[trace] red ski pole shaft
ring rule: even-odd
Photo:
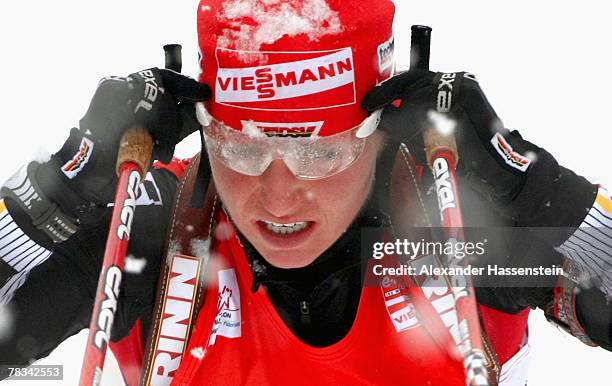
[[[141,180],[146,174],[151,160],[153,141],[147,130],[140,128],[135,128],[127,131],[121,139],[117,165],[117,170],[119,178],[102,267],[97,289],[80,381],[80,386],[91,386],[100,384],[104,362],[113,324],[125,262],[126,255],[135,208],[137,190]]]
[[[424,141],[426,149],[427,162],[437,180],[444,179],[444,184],[435,183],[439,202],[440,212],[446,237],[449,242],[463,241],[463,218],[461,210],[459,190],[456,178],[456,166],[459,158],[455,138],[452,133],[444,134],[431,127],[424,134]],[[464,360],[464,366],[466,374],[466,385],[471,386],[487,386],[491,385],[487,368],[487,362],[484,349],[474,288],[471,276],[467,275],[451,275],[450,279],[459,323],[459,333],[460,337],[459,350]],[[429,69],[431,31],[430,26],[412,26],[411,53],[411,69]],[[448,266],[465,266],[467,259],[459,259],[455,256],[449,256]]]
[[[449,243],[460,242],[464,240],[463,227],[463,219],[461,211],[459,187],[456,178],[456,165],[458,159],[454,135],[442,135],[432,128],[425,133],[425,142],[429,165],[432,170],[436,180],[445,179],[445,184],[436,184],[442,219],[442,225],[445,229],[445,235]],[[483,345],[483,339],[479,319],[475,292],[471,276],[467,275],[450,275],[450,279],[455,302],[459,325],[459,333],[460,337],[459,350],[463,357],[466,374],[466,382],[468,386],[487,386],[491,384],[487,367],[487,362]],[[459,259],[454,255],[448,257],[448,267],[462,267],[467,265],[467,258]],[[444,202],[441,201],[444,196]]]

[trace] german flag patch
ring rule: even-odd
[[[507,164],[525,173],[531,162],[531,160],[524,156],[514,151],[511,146],[500,133],[496,133],[490,141],[494,148],[497,152]]]
[[[93,150],[94,144],[92,141],[87,138],[83,137],[78,151],[73,158],[64,164],[61,169],[64,174],[70,179],[74,178],[84,167],[87,163],[90,157]]]

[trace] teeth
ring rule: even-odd
[[[267,229],[277,234],[291,234],[300,231],[304,229],[308,226],[308,222],[299,222],[283,224],[272,222],[267,221],[263,220],[266,225]]]

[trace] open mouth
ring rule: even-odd
[[[260,219],[256,223],[260,235],[270,248],[281,250],[286,250],[298,248],[304,245],[304,243],[311,239],[313,233],[317,227],[317,223],[312,221],[300,221],[283,223],[264,220]]]
[[[309,222],[303,221],[291,223],[287,223],[285,224],[272,222],[261,220],[261,222],[265,225],[266,229],[276,234],[281,235],[290,235],[305,230],[309,226]]]

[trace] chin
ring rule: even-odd
[[[306,267],[317,259],[318,255],[308,255],[301,251],[296,251],[294,255],[291,251],[278,251],[263,253],[260,251],[261,255],[265,258],[268,263],[278,268],[285,269],[294,269]]]

